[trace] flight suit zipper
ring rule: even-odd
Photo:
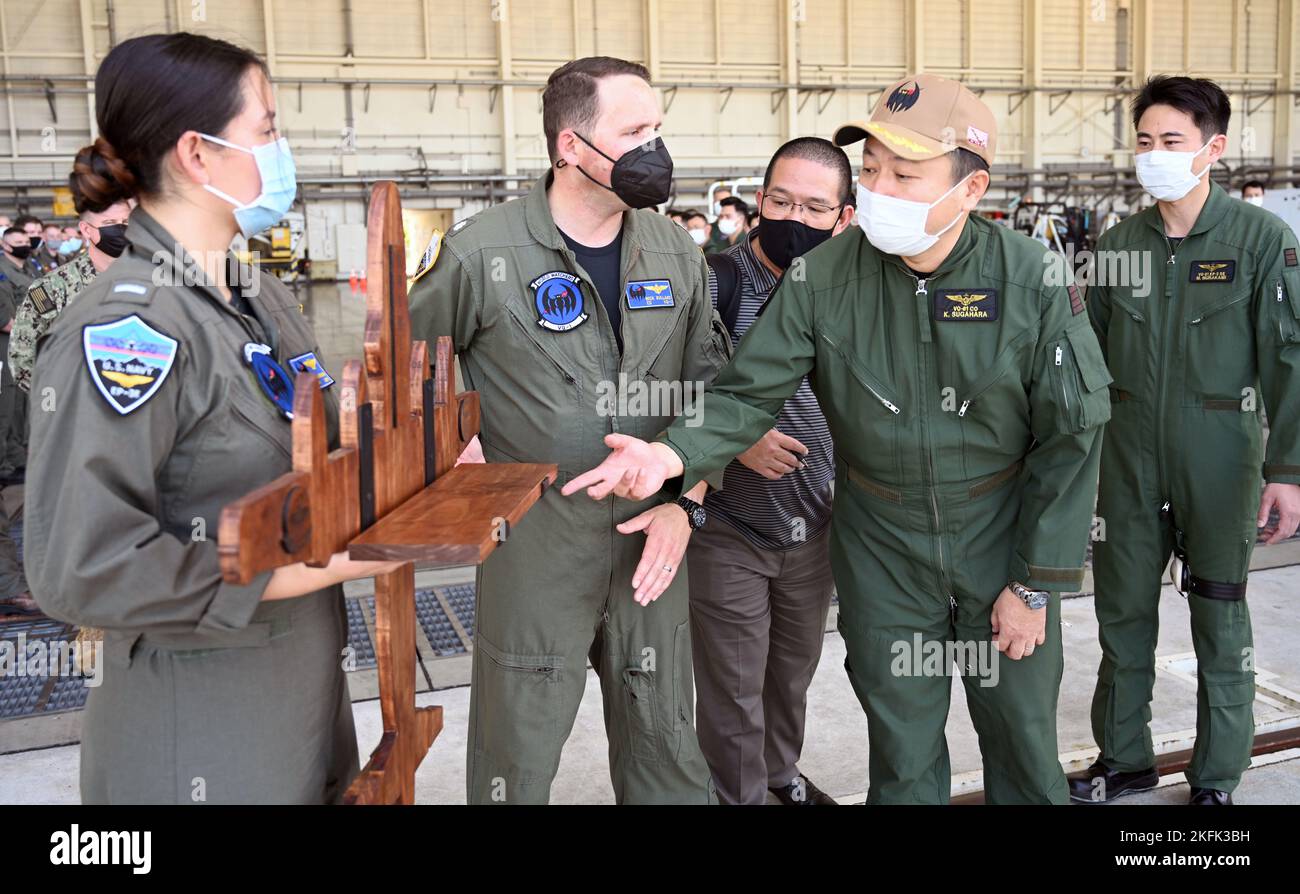
[[[927,410],[923,400],[919,421],[924,430],[923,448],[928,474],[928,488],[935,530],[934,534],[937,551],[938,576],[941,592],[948,594],[950,602],[955,606],[955,599],[952,595],[945,568],[945,554],[943,540],[943,526],[936,493],[936,476],[934,471],[932,446],[930,442],[930,431],[927,422]],[[928,300],[927,279],[908,273],[917,282],[913,298]],[[922,375],[924,376],[929,363],[929,351],[922,363]],[[925,393],[925,384],[922,383],[921,394]],[[922,341],[918,331],[918,344]]]
[[[864,370],[859,368],[852,358],[842,350],[840,346],[822,331],[820,336],[845,362],[850,368],[858,382],[865,388],[888,410],[895,415],[900,415],[900,408],[881,393],[881,388],[871,382],[873,377]]]
[[[1249,291],[1241,294],[1227,303],[1212,308],[1189,322],[1191,326],[1199,325],[1202,321],[1219,313],[1235,306],[1250,297]],[[1278,289],[1281,290],[1279,285]]]
[[[1066,413],[1068,420],[1072,415],[1068,393],[1065,383],[1065,378],[1063,370],[1063,344],[1058,344],[1055,348],[1055,365],[1058,371],[1057,375],[1061,385]]]
[[[1022,344],[1032,332],[1028,330],[1007,345],[991,367],[972,385],[969,396],[962,401],[957,413],[959,418],[964,418],[971,405],[999,381],[1013,367],[1021,349]]]
[[[1277,316],[1278,322],[1279,336],[1283,344],[1290,342],[1290,337],[1285,330],[1284,322],[1286,318],[1286,308],[1279,307]],[[1275,285],[1276,291],[1276,301],[1280,306],[1284,301],[1284,291],[1282,281],[1278,281]]]
[[[563,365],[551,350],[534,338],[530,329],[519,317],[511,307],[507,306],[507,313],[523,331],[525,335],[554,366],[568,384],[573,385],[577,384],[575,377],[565,369]]]
[[[1167,235],[1161,232],[1170,253],[1167,262],[1165,289],[1164,321],[1158,339],[1156,359],[1164,358],[1166,362],[1158,362],[1156,403],[1154,420],[1156,449],[1157,477],[1161,489],[1167,488],[1167,472],[1163,458],[1166,403],[1167,369],[1172,365],[1168,360],[1168,349],[1170,345],[1170,333],[1174,316],[1172,305],[1174,297],[1173,292],[1176,282],[1176,252]]]

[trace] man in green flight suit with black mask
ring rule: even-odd
[[[1153,258],[1140,268],[1154,271],[1150,281],[1098,282],[1088,288],[1088,309],[1114,379],[1113,416],[1105,435],[1098,508],[1106,533],[1095,545],[1095,602],[1103,654],[1091,712],[1100,760],[1070,780],[1073,799],[1098,803],[1158,783],[1150,727],[1162,571],[1174,553],[1177,584],[1187,599],[1197,663],[1197,735],[1187,774],[1192,804],[1227,805],[1249,761],[1253,741],[1254,647],[1245,593],[1250,557],[1258,532],[1276,507],[1281,521],[1268,543],[1293,535],[1300,520],[1300,262],[1293,232],[1274,214],[1231,197],[1206,175],[1226,150],[1230,100],[1213,81],[1183,77],[1156,77],[1147,83],[1134,102],[1137,178],[1157,202],[1103,234],[1098,246],[1098,271],[1134,269],[1135,263],[1112,263],[1113,259]],[[1259,412],[1266,408],[1270,431],[1265,453]]]
[[[944,803],[950,796],[950,767],[944,734],[954,662],[960,668],[983,755],[985,794],[991,803],[1065,803],[1069,796],[1056,745],[1056,704],[1063,667],[1058,592],[1079,588],[1091,520],[1100,445],[1099,429],[1109,416],[1108,375],[1077,288],[1048,282],[1049,253],[1030,239],[971,214],[988,186],[996,133],[993,113],[961,83],[919,74],[886,88],[869,121],[839,128],[837,144],[865,141],[857,204],[859,225],[795,260],[703,401],[701,426],[674,423],[654,444],[618,434],[605,439],[614,450],[600,466],[568,482],[562,492],[642,498],[662,488],[673,494],[723,466],[765,434],[806,374],[829,425],[838,455],[830,550],[849,678],[869,718],[870,803]]]
[[[658,134],[662,116],[645,67],[605,56],[574,60],[552,73],[543,95],[543,119],[552,166],[522,199],[494,206],[458,224],[425,254],[409,297],[416,338],[453,337],[467,384],[482,395],[481,450],[486,461],[557,463],[561,484],[603,455],[602,437],[613,431],[653,438],[688,407],[665,396],[703,389],[730,356],[730,341],[707,292],[707,263],[685,231],[649,208],[668,199],[673,163]],[[693,725],[692,664],[684,555],[691,532],[702,520],[703,481],[678,504],[572,501],[552,488],[508,535],[508,545],[479,568],[468,760],[468,798],[471,803],[537,803],[549,800],[551,783],[582,698],[589,659],[601,679],[615,799],[620,803],[709,803],[717,801]]]

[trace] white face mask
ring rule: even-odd
[[[1210,145],[1208,140],[1197,152],[1185,152],[1153,149],[1135,156],[1135,165],[1137,178],[1144,189],[1157,200],[1172,202],[1181,199],[1197,186],[1201,179],[1209,170],[1209,164],[1199,175],[1192,173],[1192,162]]]
[[[930,203],[902,199],[874,193],[858,182],[856,220],[873,246],[885,253],[906,257],[917,256],[930,248],[963,216],[959,214],[936,234],[927,234],[925,227],[930,210],[942,202],[971,175],[967,175],[935,201]]]
[[[701,229],[695,229],[693,230],[688,230],[692,239],[697,246],[702,246],[708,241],[709,235],[707,230]]]
[[[1259,207],[1262,207],[1264,202],[1264,197],[1261,195],[1254,195],[1244,199],[1246,202]]]
[[[718,226],[719,230],[723,235],[728,236],[734,235],[739,228],[739,221],[734,219],[718,218]]]

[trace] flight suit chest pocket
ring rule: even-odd
[[[647,356],[639,360],[625,355],[624,366],[630,371],[625,384],[620,374],[618,388],[627,392],[626,399],[618,405],[617,431],[647,440],[654,438],[676,418],[683,416],[696,420],[691,425],[698,425],[697,412],[705,387],[712,378],[712,374],[703,379],[690,379],[687,374],[702,372],[699,363],[689,363],[689,352],[702,352],[704,346],[687,343],[688,315],[681,310],[648,344]],[[634,314],[644,311],[629,311]]]
[[[249,383],[232,380],[225,389],[226,399],[177,445],[163,474],[163,490],[167,495],[164,520],[168,525],[189,528],[195,518],[203,517],[213,524],[223,505],[289,471],[292,465],[292,445],[290,423],[270,410],[269,401],[259,395],[244,393],[250,390]],[[259,400],[267,403],[266,409],[258,405]]]
[[[1074,325],[1053,346],[1051,356],[1058,406],[1064,430],[1071,433],[1078,433],[1102,424],[1110,418],[1110,398],[1108,388],[1112,380],[1101,353],[1100,346],[1090,329]]]
[[[1253,288],[1248,284],[1236,283],[1241,287],[1231,290],[1221,289],[1190,304],[1186,326],[1185,377],[1188,403],[1199,406],[1207,399],[1240,400],[1244,389],[1254,385],[1256,374],[1254,351],[1239,348],[1253,343],[1255,326],[1252,311]]]
[[[1151,298],[1136,297],[1113,287],[1110,294],[1111,310],[1106,332],[1110,372],[1114,375],[1116,387],[1142,399],[1147,398],[1148,360],[1155,348],[1152,339],[1153,331],[1151,313],[1147,303]]]
[[[892,483],[902,480],[899,441],[903,408],[896,389],[854,354],[851,346],[832,333],[819,328],[815,374],[818,396],[838,443],[848,443],[840,452],[856,467]]]
[[[527,380],[529,394],[535,399],[547,405],[556,413],[574,412],[581,401],[580,366],[558,346],[550,342],[534,323],[527,322],[513,306],[507,306],[508,323],[515,337],[512,342],[519,349],[515,359],[522,378]],[[560,337],[581,338],[578,334],[564,333]],[[485,387],[492,388],[496,383],[485,383]]]

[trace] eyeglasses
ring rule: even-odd
[[[824,221],[833,215],[837,215],[844,205],[831,206],[821,203],[799,203],[777,196],[765,195],[760,210],[764,207],[770,209],[775,217],[782,218],[792,217],[796,212],[803,212],[807,219]]]

